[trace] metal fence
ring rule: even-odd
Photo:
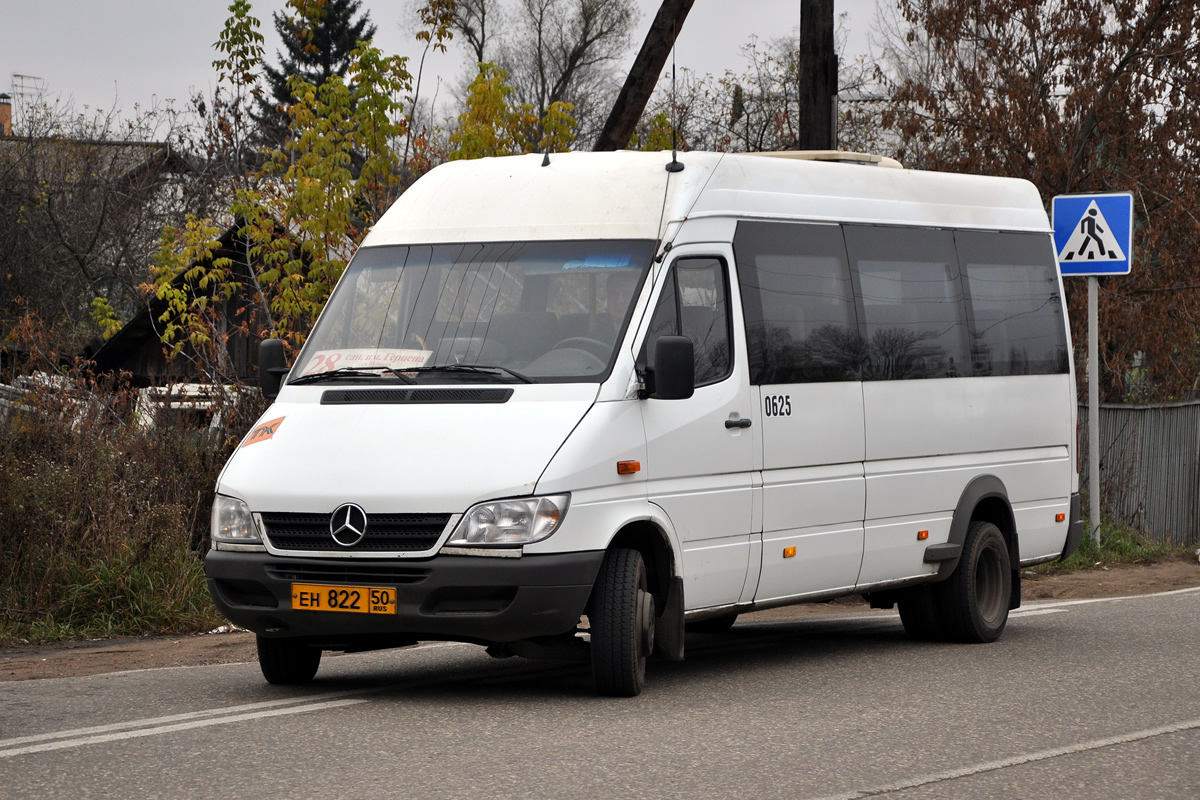
[[[1152,539],[1182,545],[1200,540],[1200,401],[1149,406],[1135,405],[1102,405],[1099,410],[1101,514],[1130,525]],[[1081,488],[1090,488],[1088,470],[1088,409],[1081,405],[1079,409]]]

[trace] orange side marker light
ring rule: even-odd
[[[929,535],[928,530],[920,530],[917,534],[918,541],[923,541],[928,539]]]
[[[617,471],[619,475],[627,475],[636,473],[641,470],[641,465],[639,461],[633,460],[621,461],[617,462]]]
[[[783,554],[783,558],[790,558],[796,556],[796,547],[794,546],[784,547]]]
[[[1063,513],[1057,513],[1055,517],[1055,522],[1061,522],[1065,521],[1066,515]]]

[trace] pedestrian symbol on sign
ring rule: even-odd
[[[1054,245],[1060,270],[1063,275],[1126,275],[1130,273],[1133,250],[1133,197],[1129,192],[1056,196],[1052,202]]]
[[[1090,261],[1125,261],[1126,256],[1094,199],[1087,207],[1086,211],[1064,246],[1058,256],[1060,262],[1083,260]]]

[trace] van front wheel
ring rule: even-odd
[[[973,643],[985,643],[997,640],[1005,628],[1008,616],[1012,587],[1010,560],[1006,541],[998,528],[992,523],[976,521],[971,523],[966,537],[960,562],[952,575],[940,585],[940,621],[948,639],[955,641]]]
[[[655,607],[653,595],[649,592],[645,566],[641,555],[637,550],[618,548],[608,552],[601,567],[596,583],[589,613],[592,671],[598,692],[603,695],[632,697],[638,695],[644,686],[646,661],[653,649],[654,641]]]
[[[256,637],[258,659],[263,676],[270,683],[276,685],[294,685],[308,683],[313,679],[319,667],[322,653],[320,649],[307,646],[304,642],[288,639],[267,638],[260,635]]]

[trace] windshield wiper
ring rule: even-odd
[[[463,364],[448,364],[444,365],[425,366],[405,369],[404,373],[441,372],[464,372],[478,374],[491,375],[498,372],[507,374],[524,383],[530,384],[537,383],[533,379],[516,371],[503,366],[493,365]]]
[[[344,378],[369,377],[380,377],[378,370],[382,370],[391,374],[406,384],[415,384],[414,380],[396,369],[385,366],[369,366],[367,367],[343,367],[299,377],[288,382],[292,385],[308,384]]]

